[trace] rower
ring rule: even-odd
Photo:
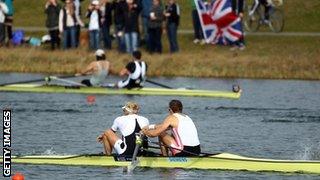
[[[140,109],[138,104],[133,102],[128,102],[122,108],[124,115],[116,118],[113,123],[112,127],[97,137],[98,142],[102,143],[104,146],[105,154],[110,156],[112,152],[112,148],[115,150],[116,154],[121,156],[130,157],[133,155],[136,144],[136,133],[140,132],[142,128],[149,126],[149,121],[147,118],[138,115],[139,109]],[[147,148],[147,141],[146,138],[142,144],[144,148]],[[123,138],[120,138],[115,134],[119,130]],[[141,155],[141,151],[137,154]]]
[[[88,75],[92,75],[90,79],[83,79],[81,83],[89,87],[92,86],[101,86],[103,82],[106,78],[108,74],[110,66],[110,65],[109,61],[106,60],[106,56],[103,50],[99,49],[95,52],[96,60],[97,61],[92,61],[87,67],[75,75],[75,76]]]
[[[134,51],[132,55],[133,55],[133,60],[126,65],[126,67],[121,70],[119,74],[121,76],[127,76],[127,79],[122,81],[119,81],[116,85],[116,87],[121,88],[125,88],[130,89],[135,88],[139,88],[143,87],[143,85],[146,79],[147,64],[143,61],[142,62],[141,57],[142,55],[140,51]]]
[[[154,137],[158,136],[161,150],[163,156],[168,156],[168,148],[170,149],[173,156],[196,156],[201,153],[200,144],[196,127],[192,119],[188,116],[182,113],[183,105],[179,100],[172,100],[169,104],[169,114],[164,120],[161,124],[154,125],[150,125],[147,127],[142,129],[142,133],[149,137]],[[167,130],[171,130],[171,133],[167,133]]]

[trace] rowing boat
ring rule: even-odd
[[[205,90],[183,89],[176,89],[154,88],[138,88],[127,90],[129,89],[119,89],[100,87],[90,87],[68,86],[51,85],[33,84],[12,84],[10,85],[0,86],[0,91],[7,92],[21,92],[44,93],[68,93],[89,94],[93,94],[116,95],[146,95],[169,96],[186,96],[205,97],[226,98],[237,99],[241,97],[241,92],[223,91]]]
[[[292,160],[282,160],[266,159],[252,158],[226,153],[220,153],[212,156],[194,157],[138,157],[139,162],[138,167],[161,168],[172,168],[195,169],[218,170],[233,170],[256,171],[268,171],[292,173],[311,173],[320,174],[320,161]],[[48,155],[46,156],[13,156],[11,160],[12,163],[27,164],[61,165],[72,166],[96,166],[119,167],[127,167],[132,161],[127,161],[123,158],[111,156],[97,155],[65,155],[61,156],[57,155]]]

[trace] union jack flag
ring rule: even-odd
[[[194,0],[197,7],[197,10],[199,15],[204,37],[207,43],[218,44],[223,44],[227,45],[240,39],[243,35],[241,19],[232,11],[231,0],[214,0],[210,3],[206,3],[201,0]]]

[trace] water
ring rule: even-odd
[[[167,114],[167,106],[169,101],[174,98],[180,99],[184,105],[184,111],[196,122],[203,152],[227,152],[255,157],[260,157],[280,159],[295,159],[320,160],[320,81],[310,81],[223,79],[166,78],[157,78],[152,80],[176,87],[185,87],[205,89],[230,90],[233,84],[240,84],[244,91],[240,100],[186,97],[138,96],[110,96],[100,95],[96,96],[96,102],[93,106],[86,103],[86,95],[74,94],[0,93],[0,109],[9,108],[13,109],[12,132],[13,154],[77,154],[102,152],[102,146],[96,142],[96,137],[105,129],[110,127],[114,119],[122,113],[121,106],[127,101],[137,101],[142,107],[141,114],[149,118],[151,123],[160,122]],[[13,164],[13,172],[20,171],[29,179],[133,179],[149,178],[154,179],[250,179],[320,179],[318,175],[308,175],[273,173],[264,173],[221,171],[188,170],[174,169],[138,169],[132,174],[122,174],[122,168],[52,166],[21,165]],[[0,74],[0,83],[43,77],[41,75],[27,74]],[[115,77],[111,77],[110,82],[119,80]]]

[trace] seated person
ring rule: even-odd
[[[126,67],[121,70],[119,74],[121,76],[127,76],[127,79],[120,81],[116,84],[116,87],[121,88],[125,88],[130,89],[135,88],[139,88],[143,87],[143,85],[146,79],[147,65],[144,61],[141,60],[141,56],[142,56],[140,51],[134,51],[133,53],[133,57],[134,59],[127,64]]]
[[[76,74],[75,76],[88,75],[92,75],[90,79],[84,79],[81,83],[89,87],[92,86],[101,86],[106,78],[108,74],[110,66],[110,65],[109,61],[106,60],[106,56],[103,50],[99,49],[95,52],[96,57],[96,61],[92,61],[85,69],[81,70],[81,72]]]

